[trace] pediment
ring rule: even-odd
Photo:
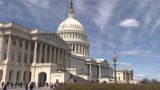
[[[100,64],[104,66],[110,66],[107,60],[105,59],[97,59],[97,64]]]
[[[48,41],[51,43],[52,42],[58,46],[61,46],[65,48],[68,48],[68,44],[62,39],[61,38],[61,37],[57,35],[59,34],[54,33],[39,33],[36,35],[40,38],[44,38],[42,39]]]

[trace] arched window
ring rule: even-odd
[[[2,80],[3,72],[3,70],[0,70],[0,82]]]

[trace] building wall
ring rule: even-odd
[[[131,83],[133,80],[133,70],[130,70],[127,69],[123,70],[117,70],[116,74],[117,78],[117,81],[120,83]]]
[[[86,74],[87,73],[87,69],[86,65],[85,60],[84,60],[80,57],[78,57],[74,55],[72,55],[71,58],[70,68],[76,68],[77,73],[76,71],[77,75],[83,74]]]
[[[55,78],[51,77],[57,74],[55,73],[62,72],[66,74],[61,75],[62,77],[60,81],[64,81],[68,79],[69,73],[65,73],[66,68],[70,68],[70,70],[74,70],[75,75],[76,75],[89,80],[96,80],[100,79],[99,76],[100,75],[103,77],[103,80],[108,80],[104,77],[110,75],[107,68],[102,66],[101,73],[102,74],[99,74],[99,66],[95,60],[90,59],[89,64],[87,60],[88,58],[72,54],[70,48],[67,43],[60,38],[56,33],[43,33],[36,29],[34,30],[28,30],[25,28],[13,23],[0,23],[0,24],[4,24],[0,26],[0,37],[4,37],[0,39],[1,44],[0,49],[1,54],[0,65],[1,65],[0,70],[3,70],[2,78],[1,82],[10,82],[14,83],[18,82],[18,83],[22,82],[24,83],[35,82],[37,86],[40,82],[39,77],[41,77],[41,75],[45,82],[51,83],[51,82],[57,80]]]
[[[38,77],[39,73],[43,72],[47,74],[46,82],[51,82],[51,72],[56,72],[59,70],[63,70],[67,67],[69,67],[69,58],[70,56],[67,45],[57,34],[51,34],[41,33],[36,30],[31,31],[27,30],[29,31],[22,30],[26,28],[18,28],[21,27],[13,23],[0,23],[3,24],[0,28],[0,52],[4,54],[2,55],[1,56],[0,63],[1,67],[0,68],[3,72],[1,82],[10,82],[14,83],[18,82],[18,83],[22,82],[27,83],[31,81],[38,83]]]

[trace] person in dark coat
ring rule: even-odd
[[[4,86],[4,82],[2,82],[2,88]]]
[[[25,84],[25,90],[28,90],[28,84]]]
[[[23,84],[21,81],[20,86],[22,89]]]
[[[7,90],[7,85],[5,84],[3,88],[3,90]]]
[[[32,82],[30,85],[30,90],[33,90],[34,84]]]

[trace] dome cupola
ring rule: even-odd
[[[75,13],[73,7],[73,5],[72,0],[68,11],[68,18],[61,22],[61,23],[58,28],[58,32],[59,32],[63,31],[61,32],[66,31],[72,29],[72,30],[79,31],[83,32],[84,30],[82,25],[79,21],[75,19]]]
[[[65,41],[67,42],[71,49],[72,54],[79,55],[77,56],[82,56],[89,57],[89,45],[87,40],[87,36],[84,31],[84,29],[82,25],[79,21],[75,19],[75,12],[73,8],[73,4],[72,1],[71,1],[68,12],[68,16],[65,20],[61,22],[58,28],[58,31],[57,32],[60,37]]]

